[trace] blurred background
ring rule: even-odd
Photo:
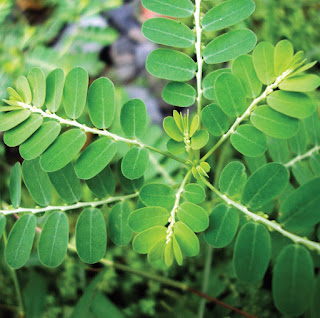
[[[111,79],[117,88],[117,102],[121,105],[129,98],[140,98],[146,103],[150,117],[154,123],[161,124],[163,117],[172,113],[172,106],[167,105],[161,98],[161,93],[165,83],[146,73],[145,62],[148,55],[157,46],[144,38],[140,29],[145,20],[155,16],[155,14],[143,8],[139,0],[126,1],[120,0],[0,0],[0,100],[7,97],[6,87],[13,85],[15,79],[20,75],[25,75],[32,67],[41,67],[46,74],[58,67],[62,68],[67,72],[75,66],[82,66],[88,71],[91,81],[100,76],[105,76]],[[92,317],[198,317],[199,300],[197,296],[167,289],[156,282],[147,281],[143,278],[109,268],[105,274],[99,290],[103,293]],[[81,263],[78,258],[70,254],[61,267],[52,270],[41,268],[35,253],[25,268],[18,271],[27,311],[27,317],[69,317],[85,287],[101,268],[92,269]],[[286,38],[292,42],[296,51],[303,50],[310,61],[320,60],[320,0],[255,0],[256,10],[251,17],[233,28],[248,27],[256,33],[259,41],[269,41],[275,44],[280,40]],[[242,285],[234,279],[230,260],[231,250],[226,249],[213,255],[215,270],[211,274],[207,293],[228,303],[261,317],[279,317],[273,306],[267,279],[262,286],[250,286]],[[198,258],[189,260],[181,268],[161,269],[152,269],[148,264],[145,256],[138,255],[129,247],[122,248],[109,244],[107,258],[128,264],[135,269],[160,271],[166,275],[196,288],[201,289],[205,251]],[[16,317],[16,298],[13,284],[6,270],[3,258],[0,255],[0,317]],[[0,196],[5,200],[8,194],[8,174],[12,165],[20,159],[18,149],[5,147],[1,140],[0,145]],[[224,308],[210,303],[206,305],[210,313],[203,317],[238,317]],[[203,6],[209,8],[223,2],[222,0],[203,1]],[[214,65],[205,69],[205,73],[221,67],[221,65]],[[189,56],[194,56],[193,48],[184,50]],[[208,40],[217,36],[218,32],[208,33]],[[193,26],[192,18],[183,20],[187,25]],[[312,70],[316,73],[320,73],[320,67],[318,63]],[[109,316],[100,308],[108,308]]]

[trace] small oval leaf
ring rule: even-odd
[[[183,197],[188,201],[195,204],[198,204],[204,201],[206,196],[204,188],[200,185],[195,183],[189,183],[185,188],[183,192]]]
[[[199,245],[199,241],[195,233],[184,223],[180,221],[179,221],[175,224],[174,229],[174,237],[176,238],[177,242],[180,247],[183,254],[189,257],[191,257],[196,256],[199,252],[200,247]]]
[[[45,104],[48,110],[49,110],[53,113],[54,113],[58,111],[62,101],[63,92],[65,76],[63,70],[59,68],[56,69],[50,72],[46,79],[46,91]]]
[[[192,106],[195,102],[196,95],[196,91],[191,85],[181,82],[169,82],[165,87],[162,93],[162,97],[166,103],[170,104],[170,105],[182,107],[187,107]]]
[[[127,152],[123,159],[121,163],[121,170],[124,176],[130,180],[137,179],[141,177],[142,177],[146,170],[149,162],[149,154],[148,150],[143,148],[134,147],[128,152]]]

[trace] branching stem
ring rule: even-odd
[[[298,243],[302,244],[311,250],[314,250],[320,254],[320,243],[315,242],[299,236],[284,230],[280,224],[274,221],[269,220],[264,217],[250,211],[246,207],[239,203],[232,200],[218,190],[203,177],[200,179],[205,183],[207,187],[215,193],[224,201],[228,204],[236,208],[247,216],[255,222],[259,222],[267,226],[270,231],[274,230],[293,241],[294,243]]]
[[[133,193],[135,194],[126,195],[122,196],[110,197],[107,199],[98,201],[86,202],[79,202],[75,204],[71,205],[57,206],[49,206],[42,208],[23,208],[23,207],[15,209],[9,210],[0,210],[0,214],[1,213],[5,215],[8,215],[17,213],[30,212],[34,214],[42,212],[53,211],[66,211],[73,210],[89,206],[94,207],[118,201],[128,200],[136,197],[140,194],[138,193]]]
[[[285,71],[283,74],[276,78],[275,82],[272,84],[266,87],[265,91],[258,97],[254,99],[250,105],[244,113],[244,114],[237,118],[233,124],[230,128],[218,141],[208,152],[208,153],[203,156],[200,161],[202,162],[208,159],[209,156],[226,140],[234,133],[239,125],[250,116],[252,112],[259,103],[265,99],[272,93],[274,89],[276,89],[281,82],[293,71],[289,69],[289,70]]]
[[[296,163],[300,161],[308,158],[312,156],[312,155],[320,150],[320,146],[315,146],[315,147],[309,150],[309,151],[302,155],[299,155],[291,160],[287,163],[286,162],[285,167],[289,168],[293,166]]]
[[[41,109],[31,105],[21,102],[17,102],[18,105],[25,109],[27,109],[34,113],[37,113],[46,118],[57,120],[61,124],[62,124],[79,128],[85,132],[107,137],[117,142],[118,141],[123,142],[129,145],[133,145],[141,148],[145,148],[159,153],[163,155],[171,158],[185,165],[186,165],[186,161],[169,153],[143,143],[141,141],[134,139],[128,139],[112,133],[108,131],[89,127],[83,124],[78,123],[77,121],[63,118],[59,116],[48,111],[44,111]]]

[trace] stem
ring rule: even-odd
[[[299,243],[302,244],[311,250],[314,250],[320,254],[320,243],[315,242],[299,236],[285,230],[284,230],[280,224],[274,221],[269,220],[264,217],[250,211],[245,206],[232,200],[218,190],[203,177],[200,178],[206,185],[210,189],[229,205],[233,206],[250,218],[255,222],[259,222],[267,226],[270,231],[274,230],[278,232],[284,236],[287,237],[295,243]]]
[[[299,155],[287,163],[286,162],[285,167],[289,168],[293,166],[296,163],[302,160],[306,159],[310,157],[315,153],[320,150],[320,146],[316,146],[310,150],[306,153],[302,155]]]
[[[14,284],[17,296],[18,304],[18,309],[19,315],[21,318],[25,317],[25,313],[24,306],[20,289],[20,287],[17,275],[15,270],[9,266],[8,267],[8,268],[12,277]],[[7,244],[7,236],[5,230],[3,234],[4,242],[5,247]]]
[[[128,200],[136,197],[140,194],[139,193],[136,193],[128,195],[113,197],[111,197],[107,199],[98,201],[86,202],[79,202],[73,205],[57,206],[48,206],[44,208],[21,208],[9,210],[0,210],[0,213],[7,215],[13,214],[15,213],[30,212],[34,214],[42,212],[53,211],[59,210],[62,211],[67,211],[89,206],[94,207],[118,201]]]
[[[182,291],[188,291],[199,296],[207,299],[213,302],[249,318],[258,318],[254,316],[242,311],[219,300],[192,288],[187,285],[183,283],[178,282],[174,280],[166,278],[162,276],[151,274],[146,271],[142,271],[134,269],[128,266],[108,260],[103,258],[99,262],[104,265],[126,272],[145,278],[158,282],[162,284],[176,288]],[[76,253],[76,247],[68,243],[68,249]]]
[[[285,71],[283,74],[276,78],[275,82],[272,84],[266,87],[265,91],[258,97],[254,99],[243,115],[237,118],[231,127],[219,140],[208,152],[208,153],[203,156],[200,161],[202,162],[206,160],[219,146],[235,132],[237,127],[245,120],[250,116],[252,112],[259,102],[260,102],[266,98],[272,93],[274,89],[278,87],[278,86],[281,82],[283,80],[293,71],[289,69],[289,70]]]
[[[173,234],[173,230],[175,223],[175,215],[177,210],[179,206],[181,195],[183,192],[188,179],[191,173],[191,170],[189,170],[185,176],[181,185],[178,190],[176,194],[176,197],[174,205],[170,213],[170,216],[168,220],[169,224],[167,231],[166,243],[167,245],[170,241]]]
[[[173,179],[164,167],[160,164],[155,156],[151,153],[149,157],[150,161],[156,169],[164,178],[170,185],[174,185],[175,183],[174,179]]]
[[[141,141],[134,139],[130,139],[119,136],[110,132],[106,130],[102,130],[95,128],[91,128],[79,123],[75,120],[65,119],[47,111],[43,111],[43,110],[34,106],[26,104],[22,102],[17,102],[18,105],[25,109],[27,109],[34,113],[38,113],[44,117],[53,119],[57,120],[61,124],[63,124],[79,128],[85,132],[86,132],[102,136],[104,136],[117,142],[118,141],[123,142],[129,145],[133,145],[141,148],[145,148],[159,153],[163,155],[171,158],[181,163],[186,165],[186,161],[169,153],[143,143]]]

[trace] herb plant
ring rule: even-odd
[[[141,99],[130,100],[117,110],[115,88],[111,81],[104,77],[95,80],[88,89],[88,73],[79,66],[66,73],[58,68],[45,75],[41,69],[33,68],[27,76],[18,76],[14,88],[8,87],[9,98],[1,108],[0,130],[5,132],[3,139],[6,145],[19,148],[23,161],[12,168],[9,186],[11,205],[4,203],[0,218],[0,230],[6,242],[5,257],[10,268],[18,269],[28,262],[37,229],[37,215],[45,215],[46,221],[42,228],[37,248],[40,261],[46,267],[57,267],[63,262],[67,250],[76,251],[82,261],[91,264],[99,262],[108,265],[105,255],[108,236],[115,245],[124,246],[132,242],[133,251],[147,255],[149,263],[177,266],[198,255],[200,249],[199,236],[205,237],[203,243],[218,249],[234,243],[233,266],[236,277],[243,282],[256,283],[262,280],[269,266],[273,268],[272,291],[275,306],[283,315],[298,316],[308,311],[313,318],[319,314],[320,279],[314,275],[319,266],[320,178],[320,126],[316,97],[312,93],[320,84],[320,78],[308,72],[316,62],[306,62],[303,51],[295,52],[289,40],[283,40],[274,45],[268,42],[257,43],[256,36],[250,29],[235,28],[227,32],[223,31],[249,17],[256,7],[252,0],[229,0],[204,12],[201,1],[177,0],[142,0],[147,9],[171,18],[154,18],[146,21],[142,28],[143,36],[166,47],[152,51],[146,62],[146,70],[154,76],[168,81],[161,95],[168,104],[189,109],[180,112],[176,110],[162,122],[165,133],[158,135],[157,127],[150,124],[145,104]],[[75,241],[69,239],[68,211],[81,211],[75,227]],[[13,213],[19,218],[6,237],[6,221]],[[27,207],[22,204],[26,189],[37,206]],[[52,186],[65,204],[52,205]],[[87,186],[96,199],[89,201],[80,201]],[[102,206],[112,206],[108,219],[108,232]],[[209,67],[231,62],[231,66],[208,72]],[[194,19],[194,30],[177,19]],[[182,51],[194,47],[194,58]],[[210,41],[206,40],[211,33],[220,34]],[[88,136],[93,136],[90,143],[86,144]],[[122,131],[112,127],[120,124]],[[225,148],[230,152],[226,159]],[[86,118],[87,110],[91,123]]]

